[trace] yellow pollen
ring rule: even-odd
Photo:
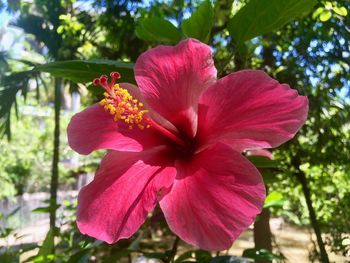
[[[149,111],[142,109],[143,104],[136,99],[134,99],[126,89],[122,88],[117,84],[115,84],[112,93],[104,93],[105,98],[100,101],[100,105],[102,105],[106,111],[107,111],[112,115],[114,115],[114,121],[122,120],[127,124],[129,129],[132,130],[134,125],[135,125],[142,130],[151,126],[143,121],[143,116]]]

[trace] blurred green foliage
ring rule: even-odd
[[[20,116],[19,120],[12,124],[12,141],[0,140],[0,184],[5,186],[0,193],[0,198],[22,195],[25,191],[30,193],[37,192],[48,191],[51,169],[52,153],[53,111],[50,106],[41,106],[36,104],[34,99],[33,105],[23,105],[23,101],[20,101],[18,108]],[[65,168],[61,163],[60,168],[61,177],[67,186],[75,182],[74,178],[70,176],[69,170]],[[62,159],[67,159],[73,154],[67,150],[68,145],[63,145],[61,150],[62,154]],[[67,116],[64,121],[67,124],[69,117]]]

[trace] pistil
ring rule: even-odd
[[[185,147],[186,145],[184,141],[168,130],[162,126],[160,125],[152,119],[148,117],[146,117],[146,120],[152,127],[156,129],[163,134],[176,143],[181,146]]]
[[[121,120],[128,124],[130,130],[132,130],[135,125],[140,129],[143,130],[146,128],[150,128],[151,126],[180,146],[185,147],[186,145],[184,141],[174,134],[159,124],[155,121],[147,114],[148,110],[143,109],[143,103],[132,97],[128,90],[123,88],[116,84],[116,80],[122,76],[117,72],[112,72],[110,75],[112,81],[108,82],[108,77],[105,75],[101,76],[100,78],[94,79],[93,84],[98,85],[105,89],[106,92],[104,94],[105,98],[100,101],[100,105],[104,107],[104,109],[114,116],[114,121],[118,121]]]

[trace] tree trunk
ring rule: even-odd
[[[58,181],[59,173],[58,169],[59,159],[59,155],[60,133],[60,119],[61,97],[61,93],[62,79],[55,79],[55,86],[54,109],[54,118],[55,122],[54,131],[54,144],[52,164],[52,170],[50,188],[50,229],[54,229],[56,224],[56,213],[57,201]]]
[[[302,186],[303,193],[306,200],[307,205],[309,213],[311,224],[313,228],[316,235],[318,245],[320,252],[321,263],[329,263],[329,260],[328,255],[326,251],[324,243],[322,239],[321,231],[311,199],[311,194],[309,186],[308,186],[306,177],[304,173],[304,172],[299,169],[299,166],[295,167],[298,169],[297,177],[300,182]]]
[[[255,248],[256,250],[265,249],[269,251],[272,251],[272,236],[269,222],[270,220],[270,213],[269,208],[264,208],[261,213],[258,217],[254,224],[254,238]],[[256,263],[270,263],[273,261],[267,260],[255,260]]]
[[[264,208],[261,212],[259,216],[257,218],[254,224],[254,240],[255,248],[256,250],[265,249],[269,251],[272,251],[272,236],[270,226],[270,212],[269,208]],[[273,261],[269,260],[255,260],[255,262],[260,263],[270,263]],[[266,194],[268,193],[268,189],[267,185],[265,185],[266,189]]]
[[[270,213],[269,208],[264,208],[259,216],[258,220],[254,224],[254,237],[255,249],[259,250],[261,249],[265,249],[272,252],[272,235],[269,222],[270,220]],[[273,54],[273,48],[269,45],[263,47],[263,51],[262,55],[264,60],[265,65],[271,68],[275,66],[275,60]],[[267,260],[255,260],[255,262],[260,263],[270,263],[273,261]],[[269,35],[263,35],[265,42],[269,43]],[[266,195],[268,192],[268,187],[265,183],[266,191]]]

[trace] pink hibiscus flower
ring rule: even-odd
[[[293,137],[306,120],[309,101],[287,85],[280,84],[262,71],[248,70],[236,72],[218,80],[209,46],[192,39],[187,39],[174,46],[159,46],[143,53],[135,63],[135,76],[138,87],[128,83],[114,84],[119,77],[119,73],[111,73],[112,80],[108,84],[106,75],[93,81],[106,90],[104,100],[75,115],[68,126],[68,137],[70,146],[79,153],[86,154],[99,149],[108,149],[94,180],[80,191],[78,201],[77,224],[81,232],[110,243],[132,236],[144,222],[158,201],[171,230],[186,242],[207,250],[221,250],[229,248],[233,242],[254,220],[261,210],[265,199],[265,188],[259,171],[241,154],[245,151],[276,147]]]

